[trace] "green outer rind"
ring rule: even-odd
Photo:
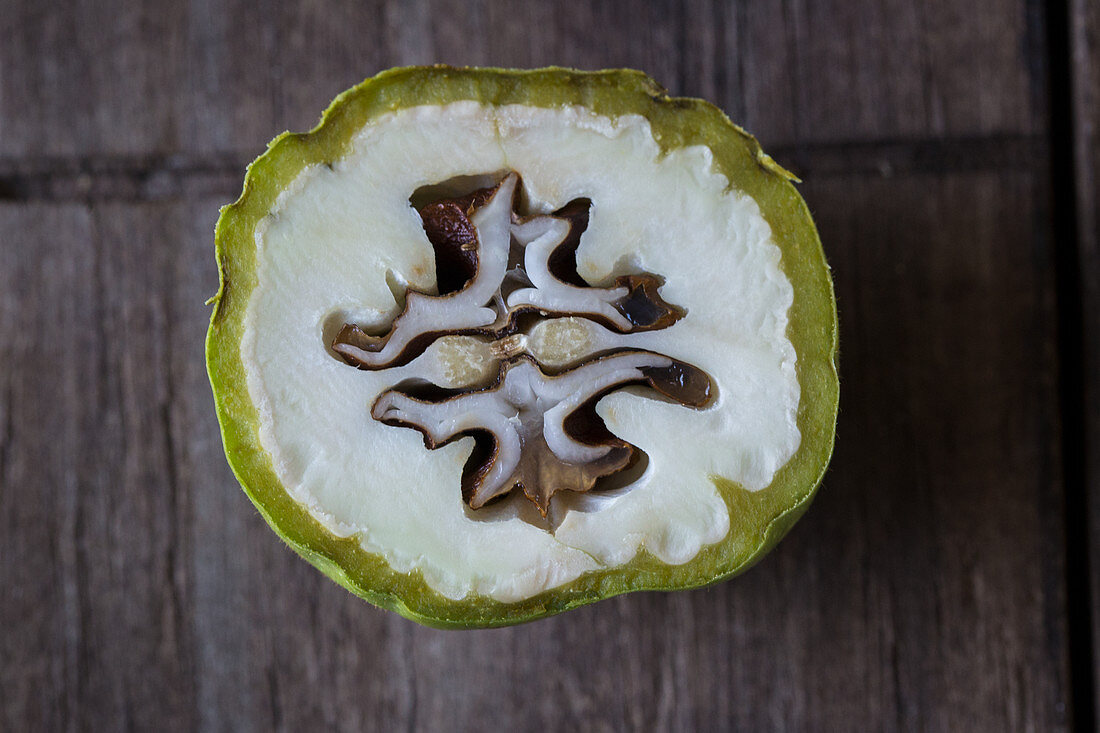
[[[421,623],[442,628],[491,627],[529,621],[625,592],[692,588],[717,582],[747,569],[775,545],[805,511],[823,476],[832,453],[839,394],[836,360],[838,343],[836,306],[828,267],[809,211],[790,181],[797,179],[764,154],[755,138],[734,124],[718,108],[700,99],[672,98],[649,77],[633,69],[583,72],[559,68],[530,70],[464,69],[439,66],[399,68],[385,71],[338,96],[309,134],[282,133],[249,168],[240,199],[222,209],[215,235],[220,281],[206,342],[206,359],[227,458],[238,480],[263,517],[292,548],[341,585],[370,602]],[[627,565],[591,572],[567,584],[512,604],[477,595],[454,602],[431,589],[419,573],[396,573],[381,556],[364,551],[355,537],[339,538],[330,533],[285,491],[259,438],[259,416],[249,394],[240,349],[246,306],[256,282],[255,225],[271,210],[279,193],[308,165],[336,160],[349,152],[352,137],[370,118],[408,106],[449,103],[460,100],[551,107],[582,105],[603,116],[644,115],[663,151],[702,143],[712,150],[716,167],[738,189],[757,201],[782,253],[781,265],[795,289],[787,333],[796,351],[801,396],[797,418],[801,446],[766,489],[753,493],[722,477],[712,477],[730,512],[730,534],[682,566],[668,566],[643,550]]]

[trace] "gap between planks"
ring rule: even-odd
[[[1073,730],[1097,730],[1097,709],[1094,697],[1096,651],[1092,622],[1088,491],[1086,395],[1084,308],[1081,249],[1086,245],[1078,224],[1077,193],[1079,166],[1088,164],[1076,158],[1079,131],[1075,117],[1075,74],[1082,73],[1073,54],[1074,31],[1068,0],[1056,0],[1046,5],[1047,48],[1051,50],[1047,71],[1049,118],[1051,189],[1050,214],[1054,238],[1056,328],[1059,362],[1058,383],[1062,426],[1061,438],[1066,554],[1066,600],[1070,705]]]

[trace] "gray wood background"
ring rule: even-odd
[[[1094,650],[1100,631],[1100,291],[1100,9],[1094,0],[845,0],[509,3],[479,0],[391,2],[0,2],[0,730],[584,730],[1053,731],[1096,727]],[[474,632],[431,631],[362,603],[314,571],[281,544],[238,489],[223,457],[202,357],[208,298],[217,287],[211,234],[218,208],[239,193],[244,167],[282,129],[307,130],[334,95],[384,67],[426,63],[641,67],[677,94],[707,97],[754,132],[778,161],[799,173],[834,269],[842,324],[842,408],[835,459],[814,507],[776,552],[742,578],[704,591],[628,595],[524,627]]]

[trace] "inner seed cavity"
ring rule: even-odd
[[[437,285],[435,294],[405,287],[402,310],[384,332],[346,321],[332,340],[330,348],[352,366],[368,370],[384,370],[406,365],[430,350],[434,358],[420,360],[421,373],[380,393],[372,407],[372,416],[385,424],[419,430],[429,450],[470,435],[476,443],[461,476],[463,500],[475,510],[516,491],[528,499],[545,519],[557,492],[589,492],[604,485],[622,488],[622,480],[645,458],[640,449],[614,436],[595,412],[598,399],[625,386],[643,386],[653,396],[696,409],[709,405],[716,394],[711,378],[694,365],[632,345],[637,333],[671,327],[685,312],[660,297],[661,277],[643,272],[618,277],[610,287],[592,287],[578,274],[576,253],[589,222],[590,200],[577,199],[551,214],[524,214],[517,210],[522,188],[519,174],[507,171],[496,183],[462,193],[453,181],[420,190],[412,196],[435,254]],[[484,182],[488,175],[461,179]],[[426,197],[425,190],[448,193]]]

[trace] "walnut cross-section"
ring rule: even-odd
[[[559,491],[585,492],[598,487],[599,480],[633,466],[640,450],[611,434],[595,412],[596,401],[614,389],[637,384],[688,407],[704,408],[715,396],[710,377],[694,366],[652,351],[631,348],[630,334],[671,327],[685,312],[659,297],[660,278],[647,272],[621,276],[609,287],[593,287],[577,274],[576,252],[589,220],[589,202],[579,198],[552,214],[521,216],[515,211],[520,179],[513,171],[496,186],[432,202],[419,209],[425,232],[435,251],[438,293],[407,289],[404,308],[384,334],[372,335],[355,324],[344,324],[331,346],[346,362],[361,369],[380,370],[410,364],[444,336],[467,336],[485,342],[498,367],[486,383],[458,390],[445,388],[426,379],[407,380],[382,393],[373,404],[372,416],[383,423],[418,429],[430,450],[467,435],[475,437],[475,447],[462,474],[463,498],[473,510],[518,488],[546,517],[553,495]],[[549,370],[528,348],[527,336],[539,322],[566,318],[588,324],[591,331],[602,335],[579,361]]]

